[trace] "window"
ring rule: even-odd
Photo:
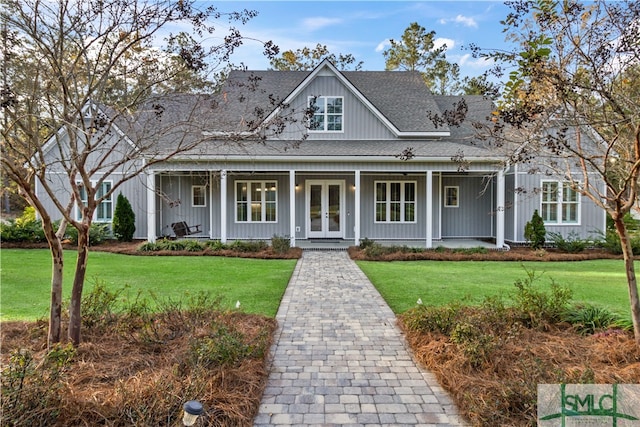
[[[444,207],[459,207],[459,186],[445,186],[445,196]]]
[[[542,181],[542,188],[541,215],[545,223],[550,224],[577,224],[579,221],[579,196],[578,192],[572,189],[569,182],[549,181]]]
[[[198,185],[194,185],[192,188],[192,207],[206,207],[206,186]]]
[[[97,208],[94,214],[93,221],[98,222],[111,222],[113,217],[113,207],[112,194],[109,197],[103,200]],[[102,197],[112,189],[112,181],[104,181],[97,190],[96,199],[98,199]],[[78,185],[80,194],[81,204],[86,206],[88,202],[88,196],[85,188],[79,181]],[[81,210],[76,205],[76,217],[79,221],[82,216]]]
[[[378,180],[375,184],[375,222],[416,222],[415,214],[416,202],[416,182],[391,181],[383,182]]]
[[[275,181],[236,181],[236,222],[277,222],[277,185]]]
[[[310,131],[323,132],[339,132],[343,131],[343,97],[309,97],[309,106],[315,110],[310,122]]]

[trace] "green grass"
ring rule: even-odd
[[[537,285],[548,287],[552,279],[558,284],[570,287],[573,291],[573,302],[589,302],[630,318],[629,298],[623,260],[594,260],[592,261],[560,262],[522,262],[465,261],[461,262],[437,261],[383,262],[360,261],[357,263],[379,291],[395,313],[401,313],[414,306],[419,297],[427,305],[442,305],[455,301],[465,301],[471,304],[481,303],[485,296],[500,295],[507,297],[515,291],[514,282],[518,279],[523,279],[527,276],[523,266],[540,276]]]
[[[270,260],[200,256],[131,256],[100,252],[90,252],[84,294],[98,281],[106,283],[112,291],[127,287],[125,295],[134,298],[140,290],[143,296],[149,297],[153,293],[160,301],[178,300],[189,294],[194,295],[202,291],[221,297],[224,306],[230,308],[235,306],[236,301],[240,301],[242,310],[249,313],[256,313],[274,317],[287,284],[295,266],[297,260]],[[32,320],[48,317],[51,270],[51,258],[48,250],[5,249],[0,251],[0,320]],[[65,251],[65,268],[63,290],[65,301],[69,299],[76,256],[75,251]]]

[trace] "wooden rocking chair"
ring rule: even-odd
[[[200,223],[199,225],[189,226],[186,221],[179,221],[181,222],[172,223],[171,226],[177,238],[195,234],[197,234],[202,232],[200,228],[201,227]]]

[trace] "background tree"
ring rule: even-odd
[[[428,32],[416,22],[412,22],[405,30],[400,40],[390,39],[390,48],[382,52],[385,59],[385,69],[392,70],[419,71],[423,73],[426,83],[433,93],[440,94],[452,94],[459,80],[459,65],[447,62],[445,53],[448,46],[435,47],[435,31]]]
[[[131,242],[135,232],[135,214],[128,199],[121,193],[119,193],[113,215],[113,220],[112,224],[114,236],[120,241]]]
[[[611,2],[600,0],[586,4],[570,1],[556,2],[548,0],[526,1],[511,1],[512,11],[504,22],[508,37],[520,45],[512,52],[493,52],[487,54],[510,71],[503,98],[492,125],[486,129],[496,146],[508,149],[509,161],[532,165],[529,172],[553,174],[567,180],[571,189],[588,198],[610,215],[621,242],[628,285],[631,313],[636,341],[640,346],[640,305],[631,242],[623,216],[637,205],[640,170],[640,9],[640,3],[631,1]]]
[[[255,15],[252,11],[224,13],[195,1],[145,1],[61,0],[53,2],[37,0],[4,0],[2,17],[4,29],[2,44],[5,51],[4,75],[1,105],[4,118],[0,160],[3,172],[18,186],[22,195],[39,215],[52,255],[51,301],[48,343],[58,342],[61,338],[61,320],[63,264],[62,238],[68,224],[78,231],[77,256],[69,306],[68,339],[75,344],[80,343],[81,299],[87,265],[89,231],[96,209],[127,181],[136,178],[152,165],[194,148],[203,141],[202,131],[207,117],[198,117],[198,113],[211,108],[211,99],[206,97],[160,97],[178,88],[200,90],[207,86],[204,79],[227,65],[233,50],[244,41],[237,29],[231,28],[218,45],[205,46],[202,41],[214,32],[217,18],[243,23]],[[173,143],[169,150],[157,150],[157,140],[171,135]],[[183,115],[171,122],[163,119],[167,107]],[[36,190],[36,183],[47,195],[53,208],[40,199]],[[277,55],[277,48],[269,42],[264,44],[266,55]],[[115,125],[130,132],[128,143],[114,129]],[[56,210],[63,218],[57,230],[53,223],[53,215]],[[156,48],[161,32],[166,35],[163,48]],[[152,125],[140,129],[140,119],[147,117]],[[169,33],[174,28],[184,28],[186,33]],[[255,120],[254,127],[260,126],[260,120]],[[261,136],[269,133],[262,128]]]
[[[322,60],[327,59],[331,61],[339,70],[348,70],[352,69],[357,72],[362,69],[363,61],[356,61],[355,57],[351,54],[344,54],[340,53],[337,55],[330,52],[326,45],[317,44],[315,48],[304,47],[300,49],[284,51],[281,56],[270,59],[270,64],[273,69],[283,71],[308,71],[314,69]]]

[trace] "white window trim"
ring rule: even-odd
[[[444,207],[447,208],[459,208],[460,206],[460,193],[459,186],[445,186],[444,189]],[[454,204],[449,204],[448,201],[448,194],[447,194],[449,189],[455,189],[456,193],[456,203]]]
[[[374,203],[374,223],[381,224],[413,224],[417,223],[417,211],[418,207],[417,198],[417,181],[412,181],[392,180],[388,181],[384,180],[374,181],[373,197]],[[401,196],[399,201],[394,201],[394,203],[400,203],[400,213],[402,220],[398,221],[391,221],[391,203],[389,186],[394,183],[401,183]],[[383,183],[387,185],[386,195],[386,200],[383,202],[377,200],[377,186],[379,183]],[[405,201],[405,183],[413,184],[414,188],[414,201]],[[377,220],[377,215],[376,215],[378,203],[384,203],[385,205],[386,212],[384,221]],[[412,203],[414,207],[414,217],[412,221],[406,221],[405,219],[406,215],[405,208],[408,203]]]
[[[562,208],[565,203],[564,200],[564,186],[569,183],[569,181],[555,180],[541,180],[540,203],[539,211],[542,216],[542,206],[544,205],[543,194],[544,184],[549,182],[558,184],[558,189],[557,200],[552,204],[555,204],[557,221],[553,222],[548,221],[543,218],[544,224],[552,226],[559,226],[563,225],[568,226],[581,226],[581,196],[580,192],[576,191],[577,199],[575,202],[566,202],[568,203],[577,205],[576,213],[577,217],[575,222],[564,222],[562,218]],[[550,205],[553,203],[545,203]]]
[[[344,133],[345,125],[345,111],[344,96],[319,96],[315,97],[309,95],[307,105],[309,106],[311,105],[311,101],[315,98],[316,105],[321,99],[324,103],[324,129],[311,129],[309,126],[309,133]],[[327,118],[328,116],[326,101],[329,98],[342,99],[342,111],[341,115],[342,119],[341,122],[342,126],[341,130],[327,130],[328,122]],[[311,122],[312,118],[309,119]]]
[[[278,222],[278,184],[277,180],[236,180],[234,183],[234,221],[239,224],[256,223],[268,223],[272,224]],[[262,205],[261,212],[261,219],[257,221],[252,219],[251,208],[252,203],[259,203],[251,200],[251,185],[256,183],[261,184],[262,191],[261,192],[261,200],[258,202]],[[265,200],[266,188],[266,183],[275,183],[275,219],[272,221],[266,221],[267,204],[267,200]],[[247,221],[242,221],[238,220],[238,206],[239,202],[238,197],[238,184],[245,184],[247,187]]]
[[[207,207],[207,196],[206,185],[192,185],[191,194],[191,203],[192,207]],[[201,190],[203,194],[204,203],[202,204],[195,204],[195,194],[196,188],[201,189]]]
[[[103,200],[96,208],[93,214],[92,223],[100,223],[107,224],[113,222],[114,209],[115,210],[113,192],[109,199]],[[96,218],[99,210],[101,205],[106,202],[110,202],[110,219],[106,220]],[[76,202],[74,207],[75,211],[75,217],[78,221],[81,219],[81,213]],[[113,189],[113,180],[104,180],[101,185],[109,183]],[[81,187],[85,186],[81,181],[77,181],[76,184]],[[80,201],[85,206],[88,201],[86,198]],[[94,186],[97,180],[92,180],[90,185]],[[87,194],[86,191],[85,189],[85,194]]]

